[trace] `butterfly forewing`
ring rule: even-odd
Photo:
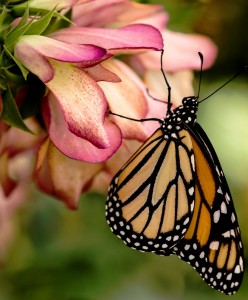
[[[129,160],[117,174],[112,181],[110,186],[108,199],[106,205],[106,210],[107,220],[113,232],[125,242],[129,246],[138,250],[152,252],[156,252],[162,249],[164,254],[183,237],[187,229],[192,216],[194,204],[194,172],[195,166],[192,157],[192,143],[189,135],[187,131],[181,130],[176,138],[172,138],[171,136],[165,137],[162,130],[158,129]]]

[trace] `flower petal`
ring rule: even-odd
[[[71,209],[78,209],[78,203],[81,192],[86,189],[89,183],[97,172],[98,173],[103,167],[103,164],[89,164],[71,159],[64,155],[53,146],[53,144],[46,140],[39,150],[38,157],[39,162],[36,167],[35,179],[40,188],[47,193],[55,196],[65,202],[66,205]]]
[[[7,151],[10,156],[16,155],[18,153],[24,151],[29,150],[35,147],[43,137],[42,134],[42,130],[39,124],[35,119],[31,117],[25,120],[25,125],[26,123],[27,127],[31,129],[34,134],[31,134],[20,129],[14,127],[10,127],[9,130],[1,134],[0,145],[0,155],[5,151]]]
[[[210,67],[214,63],[217,53],[217,48],[210,38],[201,35],[195,34],[185,34],[166,30],[163,35],[166,42],[167,41],[168,48],[165,60],[168,61],[168,69],[178,70],[187,69],[200,70],[200,60],[198,57],[197,52],[202,52],[204,59],[204,63],[203,68],[206,69]]]
[[[43,36],[31,35],[27,35],[29,36],[24,36],[16,43],[14,55],[22,62],[24,66],[41,79],[45,83],[52,79],[54,72],[47,57],[60,61],[69,62],[85,62],[93,61],[93,65],[106,55],[106,50],[100,48],[92,45],[82,45],[70,44],[59,41]]]
[[[165,102],[163,103],[156,101],[149,97],[148,100],[148,111],[147,118],[155,118],[161,119],[166,117],[167,111],[168,89],[166,83],[162,74],[160,70],[148,70],[144,75],[144,80],[146,84],[149,89],[149,93],[154,97]],[[192,83],[193,81],[193,75],[192,71],[185,70],[172,73],[166,73],[166,77],[172,88],[171,93],[171,99],[173,104],[172,109],[182,104],[182,99],[186,96],[190,96],[194,95],[194,91]],[[144,126],[149,133],[151,134],[161,125],[157,122],[145,122]]]
[[[111,72],[105,68],[100,64],[90,68],[84,69],[84,72],[87,74],[96,81],[101,81],[112,82],[116,83],[121,82],[121,80],[115,73]],[[78,64],[77,65],[78,67]]]
[[[127,117],[138,119],[145,118],[147,113],[147,105],[145,93],[146,93],[144,85],[137,75],[126,65],[118,60],[110,60],[104,62],[104,66],[108,69],[116,74],[121,78],[122,82],[115,84],[111,84],[104,82],[100,82],[99,84],[103,89],[109,104],[111,111],[117,114],[120,114]],[[129,120],[117,116],[113,116],[114,121],[116,122],[121,129],[124,138],[139,139],[137,140],[144,141],[147,137],[147,133],[142,123]]]
[[[134,23],[145,24],[150,25],[156,28],[161,32],[165,28],[167,24],[169,19],[169,14],[164,11],[160,11],[156,13],[148,16],[144,18],[138,20],[132,23]]]
[[[140,49],[140,48],[160,50],[163,48],[163,42],[162,37],[159,31],[154,27],[149,25],[141,24],[135,24],[127,26],[118,29],[104,28],[100,28],[72,27],[63,29],[58,31],[50,36],[54,38],[68,43],[77,44],[93,44],[104,48],[109,50],[118,49]]]
[[[152,115],[150,115],[151,111],[149,108],[149,117],[153,117],[155,116],[159,118],[164,118],[166,115],[168,95],[168,89],[165,81],[161,71],[159,70],[148,70],[144,75],[144,80],[151,94],[158,99],[166,101],[161,108],[161,102],[154,101],[150,98],[149,104],[153,106],[158,103],[160,108]],[[193,72],[188,70],[183,70],[173,73],[166,73],[166,77],[172,88],[171,91],[171,101],[176,107],[182,104],[182,99],[187,96],[191,96],[194,95],[193,82]]]
[[[110,144],[108,137],[102,125],[104,120],[107,106],[107,103],[103,92],[96,82],[83,71],[72,65],[53,61],[52,63],[55,73],[53,80],[52,80],[46,84],[56,98],[64,115],[63,119],[66,121],[68,128],[71,132],[79,137],[87,139],[91,143],[92,143],[99,148],[108,148]],[[58,117],[54,114],[52,119],[58,119]],[[53,106],[55,110],[55,104],[53,103]]]
[[[48,122],[49,131],[49,135],[51,139],[57,148],[68,157],[79,160],[87,162],[99,162],[104,161],[110,157],[119,147],[121,143],[121,134],[119,128],[115,125],[107,120],[105,120],[105,123],[101,126],[105,132],[107,138],[109,142],[109,147],[105,149],[100,149],[88,141],[84,139],[77,136],[70,131],[69,131],[63,115],[58,103],[55,98],[50,95],[49,100],[44,107],[44,113],[47,113],[48,108],[50,112],[50,125]],[[92,130],[94,130],[93,126],[97,128],[98,124],[91,123]],[[47,105],[49,107],[45,107]]]
[[[197,34],[185,34],[166,30],[162,33],[166,44],[163,59],[164,64],[164,69],[168,72],[175,72],[179,70],[184,70],[188,69],[199,70],[200,68],[200,61],[199,57],[197,53],[202,51],[204,58],[204,62],[203,69],[206,69],[212,66],[216,58],[217,54],[217,48],[210,38]],[[129,61],[132,65],[136,65],[136,67],[139,62],[138,70],[143,73],[144,69],[160,69],[160,57],[157,53],[151,52],[146,52],[130,58]]]
[[[0,164],[1,168],[0,169],[0,186],[3,191],[4,195],[8,197],[15,188],[17,186],[17,182],[10,178],[8,170],[9,166],[9,158],[7,152],[4,153],[0,155]]]
[[[136,3],[130,1],[124,0],[110,0],[106,1],[94,1],[91,3],[80,5],[73,9],[73,21],[77,26],[84,27],[82,26],[96,27],[105,26],[109,24],[126,24],[137,20],[143,18],[145,18],[158,12],[163,10],[163,6],[159,5],[147,5]]]

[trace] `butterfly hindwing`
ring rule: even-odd
[[[223,172],[216,154],[208,138],[198,123],[190,130],[194,152],[196,168],[195,205],[193,216],[188,229],[185,235],[173,249],[173,252],[178,255],[181,259],[189,263],[199,272],[202,277],[210,286],[227,294],[232,294],[237,291],[241,283],[244,269],[243,262],[243,249],[240,232],[236,215],[230,192]]]
[[[162,250],[165,255],[170,253],[169,249],[177,243],[184,235],[191,219],[194,205],[194,171],[195,167],[192,158],[192,145],[190,137],[187,131],[182,130],[176,138],[169,137],[165,137],[162,130],[158,129],[129,160],[117,174],[112,181],[110,186],[108,199],[106,205],[107,220],[113,232],[124,241],[127,245],[140,251],[155,252]]]

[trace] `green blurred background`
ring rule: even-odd
[[[128,248],[110,232],[105,220],[105,196],[91,193],[82,197],[79,211],[73,212],[66,209],[63,204],[34,190],[30,198],[18,212],[14,220],[17,232],[5,257],[1,260],[0,281],[0,300],[32,299],[39,300],[59,299],[64,300],[122,300],[133,299],[137,300],[224,299],[228,297],[208,287],[191,267],[176,257],[162,257],[151,254],[141,253]],[[242,232],[246,258],[248,254],[248,200],[248,79],[247,74],[243,74],[200,106],[198,120],[209,136],[218,154],[231,189]],[[248,62],[248,0],[238,0],[198,1],[194,0],[170,0],[166,1],[142,1],[148,3],[163,3],[170,14],[169,29],[185,32],[197,32],[210,36],[219,46],[219,55],[216,65],[204,74],[201,92],[202,96],[207,95],[217,88]],[[240,291],[232,299],[248,299],[248,280],[246,272]]]

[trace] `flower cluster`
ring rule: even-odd
[[[147,86],[153,95],[166,101],[166,87],[161,78],[160,69],[160,49],[165,49],[164,66],[173,87],[172,95],[174,105],[179,105],[183,95],[192,95],[192,70],[199,69],[200,65],[196,52],[201,51],[204,56],[204,68],[208,68],[213,64],[217,51],[215,45],[207,38],[199,35],[170,32],[166,27],[168,16],[162,6],[140,4],[125,0],[50,0],[40,0],[18,1],[10,0],[1,5],[0,25],[1,46],[0,73],[0,201],[3,202],[18,190],[27,188],[27,182],[34,181],[40,189],[65,202],[70,209],[77,208],[80,194],[90,189],[105,190],[111,177],[127,159],[140,142],[144,141],[151,133],[156,125],[134,122],[108,114],[108,110],[133,118],[164,117],[166,113],[166,105],[153,101],[146,92]],[[24,196],[24,192],[19,192],[14,198],[18,204]]]

